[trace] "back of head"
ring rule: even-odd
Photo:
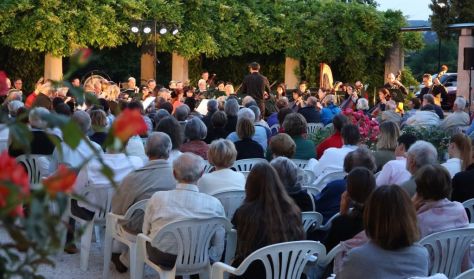
[[[351,152],[348,153],[344,159],[344,171],[348,173],[352,171],[354,168],[359,167],[364,167],[369,170],[373,172],[377,171],[376,170],[376,166],[375,159],[371,151],[366,148],[360,147],[355,150]]]
[[[254,125],[252,121],[246,118],[240,118],[242,119],[238,119],[236,127],[236,133],[239,138],[242,139],[252,138],[255,133],[255,129]]]
[[[421,105],[420,99],[416,97],[415,97],[411,99],[411,101],[413,104],[413,108],[416,109],[420,109]]]
[[[237,115],[239,111],[239,105],[237,100],[233,98],[228,98],[225,103],[224,108],[224,110],[228,117],[229,116],[237,116]]]
[[[367,235],[374,243],[383,249],[388,250],[395,250],[411,246],[414,243],[419,240],[420,234],[417,224],[417,220],[415,208],[409,196],[405,190],[396,185],[386,185],[376,188],[369,198],[365,206],[364,213],[364,228]]]
[[[81,130],[83,133],[87,133],[91,126],[91,119],[89,115],[89,114],[84,111],[78,110],[79,111],[75,111],[72,116],[72,120],[76,122],[79,126]]]
[[[218,103],[217,100],[213,99],[212,99],[207,102],[207,108],[208,112],[213,112],[217,111],[218,107]]]
[[[397,141],[399,145],[401,144],[405,145],[404,146],[405,151],[409,149],[417,140],[416,136],[412,134],[405,133],[398,137]]]
[[[362,208],[366,201],[369,197],[376,187],[376,183],[375,178],[372,171],[364,167],[354,167],[349,173],[347,177],[347,191],[351,199],[357,207]]]
[[[106,114],[103,110],[99,109],[97,110],[92,110],[90,113],[91,123],[93,130],[102,129],[106,127],[108,123]]]
[[[360,139],[360,134],[359,130],[357,126],[353,124],[347,124],[346,126],[345,124],[341,130],[341,134],[343,141],[345,145],[356,145],[359,143]]]
[[[132,110],[136,110],[140,111],[141,114],[144,114],[144,109],[142,103],[139,101],[132,101],[127,105],[127,109],[128,108]]]
[[[450,198],[452,188],[451,187],[451,178],[449,172],[442,166],[438,164],[432,165],[426,165],[420,168],[414,175],[416,184],[416,193],[424,200],[428,200],[437,201],[446,198]]]
[[[454,105],[456,105],[455,110],[458,111],[463,111],[466,107],[466,105],[467,103],[465,98],[461,96],[457,96],[454,102]]]
[[[283,185],[288,193],[291,194],[297,193],[301,191],[301,182],[303,174],[302,172],[294,162],[289,159],[285,157],[277,157],[270,162],[271,166],[276,170]]]
[[[348,118],[344,115],[342,114],[338,114],[333,117],[332,121],[335,131],[341,131],[344,125],[348,124],[349,122]]]
[[[290,108],[286,107],[279,110],[277,115],[278,121],[281,127],[282,125],[283,127],[283,123],[287,115],[293,113],[293,112]]]
[[[171,140],[169,136],[165,133],[161,132],[152,132],[149,136],[147,141],[146,148],[146,153],[150,160],[155,159],[168,159],[172,146]]]
[[[195,117],[194,117],[188,121],[187,122],[185,128],[185,137],[190,140],[201,140],[205,138],[207,134],[207,128],[205,124],[199,118]]]
[[[183,104],[176,108],[175,112],[175,116],[178,121],[185,121],[187,118],[190,112],[190,108],[187,105]]]
[[[257,122],[260,121],[261,113],[261,112],[258,106],[254,105],[252,105],[247,108],[251,109],[254,113],[255,117],[255,121]]]
[[[13,117],[17,115],[17,112],[19,108],[24,107],[24,103],[20,101],[16,100],[15,100],[8,102],[8,110],[11,116],[13,116]]]
[[[256,105],[256,102],[254,98],[250,96],[245,96],[242,100],[242,106],[247,107],[249,107],[251,105]]]
[[[422,140],[418,140],[408,149],[407,154],[408,159],[413,160],[415,165],[416,169],[418,169],[425,165],[436,164],[438,162],[437,158],[438,156],[436,148],[430,143]]]
[[[175,178],[178,183],[195,184],[202,175],[204,170],[204,162],[202,158],[194,154],[190,153],[184,153],[173,161],[173,171]]]
[[[282,97],[276,101],[276,105],[279,111],[280,110],[284,108],[288,108],[289,106],[289,102],[287,98],[286,97]]]
[[[49,110],[43,107],[37,107],[30,110],[28,119],[30,124],[32,128],[43,129],[47,128],[48,124],[46,120],[46,118],[50,112],[49,111]]]
[[[211,120],[212,126],[215,128],[223,128],[226,126],[227,122],[227,115],[222,111],[217,111],[212,115]]]
[[[387,101],[386,106],[386,110],[393,111],[395,111],[397,108],[397,103],[395,101],[391,100],[389,101]]]
[[[434,98],[432,94],[425,94],[424,96],[423,94],[423,99],[427,101],[426,102],[432,105],[436,104],[434,102]]]
[[[208,159],[210,164],[218,168],[230,168],[234,163],[236,159],[237,155],[237,151],[234,145],[234,143],[229,140],[223,139],[219,139],[214,141],[209,145],[208,154]]]
[[[286,133],[292,137],[304,135],[307,131],[307,124],[306,120],[301,114],[297,113],[291,113],[286,116],[284,121],[283,122],[283,127]]]
[[[308,98],[306,102],[308,107],[316,107],[317,103],[318,102],[316,97],[312,96]]]
[[[391,121],[387,121],[380,124],[380,132],[378,138],[377,145],[377,149],[381,150],[384,149],[391,150],[395,150],[395,149],[397,145],[397,138],[398,140],[400,134],[400,130],[397,124]]]
[[[251,70],[258,71],[260,70],[260,65],[256,62],[251,62],[249,65],[249,67]]]
[[[472,159],[472,150],[471,139],[466,135],[462,133],[459,133],[452,136],[450,142],[454,144],[459,151],[460,155],[460,159],[462,160],[462,168],[463,172],[471,163]]]
[[[363,98],[359,98],[357,101],[356,108],[358,110],[368,110],[369,108],[369,103],[367,99]]]
[[[196,106],[196,99],[195,101],[194,97],[190,97],[192,98],[186,98],[184,102],[184,104],[188,106],[191,112],[195,110]]]
[[[289,158],[293,158],[294,155],[296,151],[296,145],[294,141],[288,134],[284,133],[280,133],[276,135],[272,137],[271,136],[269,147],[274,157],[278,157],[281,156]]]
[[[184,139],[183,138],[182,130],[181,130],[179,122],[173,117],[172,116],[168,116],[166,117],[165,117],[159,121],[156,127],[156,131],[163,132],[167,134],[170,138],[172,143],[172,149],[179,149],[183,143]]]
[[[247,108],[243,108],[239,110],[237,115],[238,119],[245,118],[252,121],[252,124],[255,120],[255,115],[253,111],[251,109]]]

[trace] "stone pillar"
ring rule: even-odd
[[[459,38],[458,61],[457,89],[457,95],[463,95],[468,101],[469,95],[469,70],[463,70],[464,58],[464,48],[470,48],[474,47],[474,33],[472,29],[462,29]],[[474,88],[474,70],[471,77],[473,86]],[[474,89],[471,94],[474,100]]]
[[[62,63],[62,57],[58,57],[53,55],[49,53],[48,52],[45,56],[44,71],[44,77],[45,79],[49,79],[57,81],[61,80],[63,76]]]
[[[295,72],[299,70],[300,66],[300,62],[299,60],[288,57],[286,57],[285,62],[285,83],[288,89],[294,89],[298,88],[299,80],[299,79]]]
[[[391,48],[388,51],[386,55],[385,62],[385,72],[384,70],[385,77],[390,73],[392,73],[396,75],[399,70],[403,70],[404,66],[404,53],[401,47],[399,42],[395,42]]]
[[[173,51],[172,56],[172,80],[177,81],[181,81],[184,83],[189,79],[188,72],[188,60],[177,53]]]
[[[153,53],[154,49],[153,46],[147,45],[143,45],[141,51],[141,61],[140,68],[141,70],[140,75],[141,81],[146,81],[150,79],[156,79],[156,63],[155,58]],[[138,82],[137,85],[141,85],[141,82]]]

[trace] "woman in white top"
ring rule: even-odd
[[[467,166],[469,166],[471,159],[471,141],[469,137],[461,133],[459,133],[452,136],[450,142],[448,149],[449,158],[446,162],[442,164],[448,171],[450,175],[452,179],[458,172],[466,170]]]
[[[244,175],[231,169],[236,159],[237,151],[234,145],[230,140],[218,139],[211,143],[207,154],[209,162],[215,169],[213,172],[204,174],[198,181],[199,191],[206,194],[213,195],[222,192],[234,190],[244,190],[246,180]]]

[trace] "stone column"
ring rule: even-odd
[[[188,60],[177,53],[173,51],[172,56],[172,80],[177,81],[181,81],[184,83],[189,79],[188,70]]]
[[[295,71],[299,71],[300,66],[300,62],[299,60],[288,57],[286,57],[285,62],[285,83],[288,89],[294,89],[298,88],[299,79],[297,75],[296,76]]]
[[[386,55],[385,62],[385,69],[384,73],[386,78],[387,74],[392,73],[396,75],[399,70],[403,70],[404,66],[404,53],[401,47],[399,42],[395,42],[391,48],[388,51]]]
[[[458,65],[457,88],[457,95],[463,95],[468,101],[469,95],[469,70],[463,70],[464,58],[464,48],[470,48],[474,47],[474,34],[472,29],[462,29],[459,37],[458,60]],[[472,83],[474,88],[474,70],[471,77],[472,79]],[[471,92],[472,96],[474,100],[474,91]],[[473,106],[470,107],[473,108]]]
[[[156,63],[155,58],[153,54],[154,49],[152,46],[148,45],[143,45],[141,51],[141,66],[140,64],[141,72],[140,71],[141,75],[140,74],[141,81],[146,81],[150,79],[156,79]],[[141,85],[141,82],[138,82],[137,85]]]
[[[44,71],[44,77],[45,79],[49,79],[57,81],[61,80],[63,76],[62,63],[62,57],[58,57],[53,55],[49,53],[48,52],[45,56]]]

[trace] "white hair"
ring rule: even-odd
[[[356,109],[359,110],[365,110],[369,109],[369,104],[367,99],[363,98],[359,98],[357,101]]]
[[[203,79],[200,79],[198,82],[198,85],[205,83],[204,84],[207,82]]]
[[[395,111],[397,107],[397,105],[395,101],[391,100],[387,102],[386,105],[386,109],[388,110]]]
[[[465,109],[466,105],[466,103],[467,103],[465,98],[460,96],[455,99],[454,103],[456,106],[458,111],[463,111]]]
[[[241,109],[240,109],[237,115],[237,118],[240,119],[245,118],[249,120],[253,123],[255,120],[255,115],[253,111],[251,109],[247,108],[243,108]]]
[[[34,128],[43,129],[47,128],[48,124],[48,123],[45,119],[46,116],[50,113],[48,109],[41,107],[36,107],[29,112],[29,122],[30,126]]]
[[[173,161],[173,168],[175,177],[178,183],[196,183],[198,179],[202,176],[204,168],[204,163],[202,158],[192,153],[184,153]]]
[[[149,135],[146,146],[146,153],[148,157],[151,157],[163,159],[168,159],[170,151],[171,151],[172,147],[171,139],[170,138],[166,133],[160,132],[154,132]]]
[[[438,158],[437,160],[438,154],[436,148],[430,143],[426,141],[419,140],[410,146],[407,152],[407,156],[411,156],[415,163],[416,168],[418,169],[425,165],[434,164],[438,163]]]

